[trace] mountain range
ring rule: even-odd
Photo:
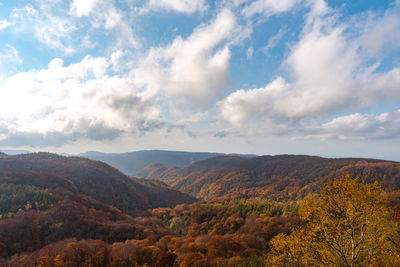
[[[84,157],[95,160],[100,160],[112,166],[129,175],[135,175],[145,167],[150,164],[157,163],[179,167],[185,166],[194,162],[204,159],[216,156],[227,155],[223,153],[199,152],[171,151],[162,150],[144,150],[140,151],[123,153],[105,153],[93,151],[86,152],[76,156]],[[257,156],[252,154],[241,154],[242,157],[252,157]]]
[[[279,233],[288,233],[301,222],[297,214],[299,200],[310,193],[317,192],[323,182],[348,174],[365,182],[378,182],[388,193],[394,213],[391,218],[400,222],[400,162],[359,158],[326,158],[302,155],[288,155],[244,157],[237,155],[214,155],[210,153],[193,154],[199,157],[212,156],[198,161],[188,152],[152,151],[148,153],[159,156],[143,158],[135,168],[149,162],[138,174],[139,178],[128,176],[106,163],[81,157],[42,153],[12,155],[0,154],[0,266],[64,266],[60,263],[75,266],[129,266],[134,262],[135,266],[176,266],[191,266],[197,262],[208,262],[210,266],[235,266],[259,266],[267,256],[270,240]],[[176,163],[192,162],[183,167]],[[159,163],[160,161],[175,163],[170,165]],[[94,156],[103,154],[91,152]],[[118,159],[117,154],[110,158]]]

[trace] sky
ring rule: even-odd
[[[0,0],[0,149],[78,153],[90,150],[109,152],[122,152],[150,149],[266,154],[306,154],[330,157],[367,157],[400,160],[400,0],[394,0],[114,0],[51,0],[11,1]]]

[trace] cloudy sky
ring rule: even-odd
[[[0,149],[27,149],[31,151],[46,151],[76,153],[92,150],[108,152],[121,152],[145,149],[162,149],[270,154],[310,154],[328,156],[359,156],[400,160],[400,1],[394,0],[170,0],[54,0],[10,1],[0,0]]]

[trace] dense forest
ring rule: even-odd
[[[295,155],[280,155],[276,156],[264,156],[249,158],[243,158],[236,156],[220,156],[202,160],[181,168],[154,163],[144,168],[139,174],[143,177],[162,181],[177,189],[202,199],[211,199],[218,197],[230,195],[234,197],[247,196],[269,196],[273,195],[280,198],[301,199],[309,193],[314,192],[320,187],[322,182],[349,173],[354,177],[360,176],[363,182],[372,182],[376,181],[387,190],[391,191],[400,189],[400,163],[373,159],[351,158],[342,158],[332,159],[313,156]]]
[[[247,159],[234,156],[211,158],[180,168],[154,164],[141,171],[158,180],[147,180],[125,176],[117,170],[101,162],[74,157],[66,157],[45,153],[14,156],[0,155],[0,266],[324,266],[328,265],[349,266],[397,266],[400,261],[400,192],[396,183],[400,169],[400,163],[365,159],[325,159],[316,157],[296,156],[262,157]],[[171,188],[165,184],[173,182],[172,172],[185,174],[174,179],[181,182],[189,177],[209,182],[210,193],[200,200]],[[217,177],[228,177],[226,188],[217,194],[211,193]],[[244,191],[234,192],[235,188],[244,188]],[[185,181],[188,188],[190,183]]]
[[[195,201],[195,198],[183,193],[169,188],[161,183],[140,180],[129,177],[125,175],[116,169],[102,162],[76,157],[65,157],[54,154],[46,153],[36,153],[11,156],[4,156],[0,158],[0,183],[22,184],[27,184],[42,188],[46,188],[51,191],[61,195],[76,194],[84,195],[105,204],[111,205],[130,215],[136,215],[150,208],[164,206],[174,206],[181,203],[189,203]]]

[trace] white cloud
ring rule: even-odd
[[[364,45],[365,32],[373,25],[379,26],[389,24],[388,28],[392,29],[394,23],[400,16],[394,13],[386,14],[382,17],[377,15],[372,17],[368,24],[362,21],[357,24],[359,31],[349,31],[350,26],[338,22],[334,13],[326,13],[332,11],[321,1],[316,1],[306,19],[307,23],[304,28],[299,41],[292,48],[284,64],[290,76],[290,80],[279,77],[264,87],[248,90],[240,90],[229,95],[223,100],[218,103],[222,116],[237,129],[249,129],[249,124],[253,127],[258,127],[270,123],[270,127],[281,128],[292,129],[298,127],[298,131],[306,130],[312,128],[326,117],[339,112],[347,111],[352,112],[358,109],[372,107],[386,101],[400,101],[400,68],[383,71],[378,70],[379,63],[371,65],[371,58],[362,51],[369,50]],[[392,42],[393,37],[388,34],[381,34],[378,46],[383,47]],[[282,133],[280,129],[276,132]]]
[[[286,32],[286,30],[285,28],[281,28],[278,33],[277,33],[269,38],[267,44],[262,49],[262,51],[266,54],[267,54],[269,50],[277,46],[280,40]]]
[[[99,0],[74,0],[70,8],[71,12],[72,12],[79,17],[84,16],[88,16],[97,4],[98,4]]]
[[[246,56],[248,60],[252,58],[253,57],[253,53],[254,53],[253,47],[249,47],[246,51]]]
[[[149,9],[160,10],[174,11],[187,14],[191,14],[196,12],[205,10],[207,9],[206,0],[149,0],[148,7]]]
[[[5,19],[6,20],[2,20],[0,23],[0,31],[12,25],[14,23],[12,23]]]
[[[186,98],[195,103],[204,103],[217,94],[220,89],[228,83],[229,60],[231,55],[229,47],[226,43],[230,38],[236,24],[234,15],[228,10],[223,10],[218,15],[214,21],[207,25],[202,25],[195,29],[193,33],[186,39],[178,37],[168,47],[152,48],[147,56],[136,70],[136,77],[143,79],[143,83],[155,90],[161,90],[172,96]]]
[[[316,135],[321,138],[357,139],[362,139],[371,138],[369,139],[394,138],[400,136],[400,110],[392,112],[379,114],[378,115],[357,113],[336,118],[329,122],[323,124]]]
[[[383,53],[387,53],[400,48],[400,15],[399,17],[400,9],[400,1],[393,8],[385,12],[383,16],[380,17],[375,14],[371,13],[364,22],[363,29],[362,28],[363,33],[360,39],[363,47],[369,55],[367,56],[376,57],[380,57]]]
[[[44,1],[41,5],[35,6],[28,5],[22,8],[15,8],[12,13],[11,16],[19,31],[25,31],[31,33],[33,33],[37,40],[49,47],[62,50],[64,53],[69,54],[75,53],[78,47],[82,48],[78,38],[74,38],[72,35],[78,30],[78,26],[76,25],[74,20],[72,20],[68,17],[56,15],[53,9],[56,8],[56,1],[54,4],[50,4]]]
[[[46,69],[23,72],[4,79],[0,85],[0,125],[6,125],[7,133],[2,133],[0,145],[24,145],[41,146],[47,142],[52,145],[56,145],[86,137],[95,140],[107,138],[114,138],[122,133],[140,134],[164,127],[167,131],[178,128],[188,132],[187,125],[197,123],[208,117],[208,112],[203,109],[204,105],[209,106],[208,101],[218,95],[219,90],[228,84],[229,62],[231,54],[229,47],[237,28],[235,17],[231,11],[224,9],[209,23],[198,26],[188,38],[176,37],[169,46],[162,47],[154,47],[141,59],[134,63],[130,58],[133,54],[128,51],[118,50],[108,57],[86,57],[80,62],[65,66],[62,59],[57,58],[51,61]],[[89,14],[95,27],[119,27],[122,19],[115,8],[116,15],[108,20],[107,15],[97,18],[94,12]],[[24,8],[25,15],[28,13],[38,19],[41,11],[33,8]],[[66,35],[46,41],[56,40],[64,45]],[[58,27],[56,22],[52,27]]]
[[[18,141],[22,145],[40,145],[48,139],[55,145],[59,145],[69,140],[75,140],[79,138],[100,139],[115,138],[119,133],[128,132],[135,134],[139,134],[162,126],[160,108],[155,97],[144,90],[137,87],[134,78],[128,75],[120,75],[108,76],[108,70],[111,66],[108,58],[86,56],[82,61],[67,66],[63,66],[63,61],[57,58],[52,60],[46,69],[25,72],[6,78],[0,86],[0,124],[7,127],[7,133],[2,134],[2,145]],[[24,144],[22,140],[27,140]]]
[[[10,15],[19,32],[33,33],[38,41],[50,48],[61,50],[66,54],[73,54],[84,50],[93,48],[97,45],[94,39],[98,39],[99,34],[98,30],[101,29],[103,34],[116,41],[112,45],[111,51],[121,48],[138,48],[137,40],[130,25],[128,12],[125,13],[118,9],[111,1],[93,0],[84,1],[78,0],[73,1],[70,5],[63,5],[61,1],[45,1],[38,1],[20,8],[15,8]]]
[[[241,89],[229,95],[222,101],[218,103],[224,118],[234,126],[239,128],[243,126],[244,122],[252,117],[263,117],[274,112],[276,105],[273,100],[277,100],[277,97],[281,97],[284,92],[287,91],[288,85],[282,78],[278,78],[264,88],[245,90]]]
[[[0,53],[0,64],[4,64],[4,65],[12,63],[22,64],[23,60],[20,57],[17,49],[14,47],[10,45],[6,45],[6,49],[1,50]]]
[[[294,8],[295,5],[302,1],[303,0],[256,0],[242,10],[242,12],[245,16],[250,17],[257,14],[262,14],[266,17],[269,17],[275,14],[289,11]]]
[[[20,67],[23,62],[23,61],[19,54],[18,50],[14,47],[8,44],[4,48],[0,50],[0,83],[3,78],[2,76],[7,75],[16,71]]]

